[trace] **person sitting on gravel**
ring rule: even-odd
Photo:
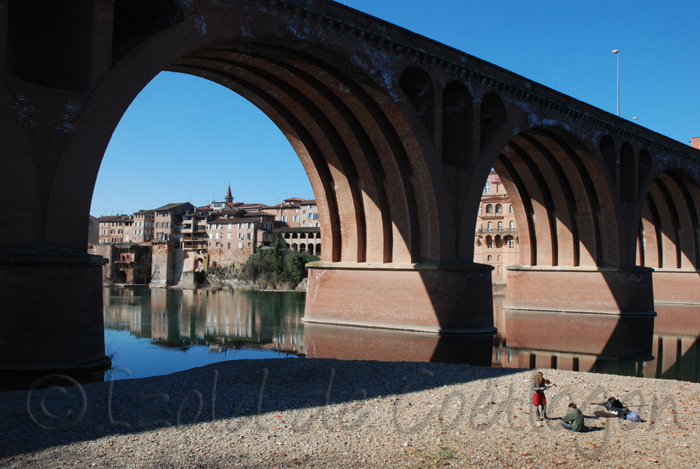
[[[569,412],[561,420],[561,425],[567,429],[576,432],[582,432],[585,428],[583,415],[581,411],[577,407],[575,403],[570,403],[568,407]]]
[[[537,420],[547,419],[546,410],[546,404],[547,404],[544,391],[548,388],[542,372],[538,371],[534,374],[533,387],[533,404],[535,408],[535,413]],[[540,408],[541,407],[542,412],[540,415]]]

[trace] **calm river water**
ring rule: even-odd
[[[552,313],[514,312],[503,309],[503,296],[494,296],[494,322],[499,331],[496,335],[476,336],[438,335],[303,324],[305,293],[294,292],[203,291],[138,288],[104,288],[105,341],[107,353],[113,357],[113,365],[123,370],[114,374],[114,379],[146,377],[171,373],[226,360],[266,358],[295,359],[300,358],[324,358],[399,361],[435,361],[521,368],[553,368],[696,381],[700,381],[700,307],[657,306],[657,318],[623,318],[600,315],[569,315]]]

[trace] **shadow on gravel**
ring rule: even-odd
[[[286,418],[285,430],[292,432],[305,432],[310,425],[320,424],[330,431],[354,431],[364,425],[372,399],[389,396],[410,398],[411,393],[518,373],[524,370],[435,363],[316,360],[271,360],[229,361],[174,374],[149,378],[96,383],[73,387],[67,379],[51,388],[0,393],[0,457],[6,457],[70,443],[97,439],[116,434],[138,433],[146,430],[204,422],[219,422],[211,427],[212,431],[225,432],[240,431],[245,425],[257,425],[261,431],[265,426],[280,423],[278,412],[295,409],[306,409]],[[458,404],[467,419],[476,399],[467,395],[457,396],[451,395],[443,405],[452,406]],[[437,421],[441,403],[432,403],[432,409],[417,409],[429,417]],[[352,405],[326,407],[346,403]],[[449,420],[458,420],[450,414]]]

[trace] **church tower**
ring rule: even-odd
[[[225,202],[225,203],[229,204],[233,202],[233,199],[231,191],[230,185],[230,183],[224,200]]]

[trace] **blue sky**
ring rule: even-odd
[[[700,2],[696,0],[649,1],[545,0],[346,0],[348,6],[378,17],[492,63],[612,113],[616,113],[616,57],[610,51],[620,49],[620,105],[622,118],[638,117],[637,123],[686,144],[700,133]],[[280,131],[254,106],[227,89],[202,79],[174,73],[161,73],[142,91],[121,120],[105,153],[93,196],[91,214],[95,216],[125,213],[185,200],[199,206],[224,197],[229,181],[236,200],[274,204],[288,197],[314,197],[301,163]],[[155,180],[152,175],[164,172],[166,176]]]

